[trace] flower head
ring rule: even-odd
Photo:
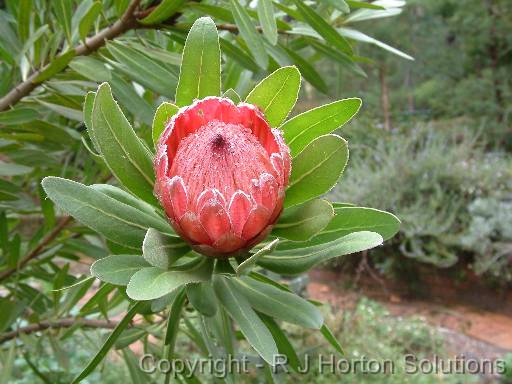
[[[281,212],[291,165],[289,150],[283,140],[279,130],[271,128],[260,111],[253,105],[242,103],[236,105],[228,98],[208,97],[181,109],[168,123],[158,142],[155,162],[156,180],[155,191],[175,231],[190,243],[195,250],[203,254],[216,257],[229,257],[258,243],[268,234]]]

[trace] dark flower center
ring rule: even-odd
[[[226,139],[224,137],[221,133],[217,133],[214,137],[212,141],[212,149],[216,150],[220,150],[221,149],[227,145]]]

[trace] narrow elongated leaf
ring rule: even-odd
[[[140,21],[143,24],[148,25],[160,23],[166,20],[176,13],[183,5],[187,0],[163,0],[151,13]]]
[[[149,227],[158,228],[165,231],[162,227],[162,221],[143,212],[133,207],[116,200],[95,189],[73,181],[55,177],[46,177],[41,183],[48,196],[55,204],[85,225],[96,231],[112,241],[126,246],[140,249],[146,232]]]
[[[111,70],[107,68],[105,64],[101,61],[92,57],[88,56],[80,56],[75,58],[69,63],[69,67],[81,75],[92,81],[97,82],[103,82],[111,80]]]
[[[188,34],[184,49],[178,85],[176,91],[176,103],[179,107],[191,104],[196,99],[201,99],[207,96],[219,96],[221,93],[221,58],[218,33],[215,24],[211,18],[207,17],[202,17],[195,21]]]
[[[32,122],[30,121],[36,120],[38,116],[38,112],[36,110],[28,108],[16,108],[18,109],[7,110],[9,111],[0,112],[0,124],[5,125],[17,125]]]
[[[210,282],[204,282],[200,283],[195,283],[189,284],[186,288],[186,292],[189,300],[193,307],[200,313],[206,316],[210,317],[214,316],[217,312],[217,308],[218,304],[212,286]]]
[[[113,331],[109,336],[96,355],[92,359],[80,374],[73,380],[72,384],[76,384],[80,382],[92,372],[101,362],[105,357],[125,328],[127,327],[143,303],[135,303],[130,309]]]
[[[261,70],[255,62],[253,58],[247,54],[244,50],[233,44],[224,38],[221,37],[219,41],[220,43],[221,51],[225,54],[231,59],[237,62],[242,66],[247,69],[253,72],[257,73]]]
[[[278,38],[278,34],[275,16],[274,9],[272,4],[272,0],[259,0],[257,6],[257,11],[259,20],[263,30],[265,36],[271,44],[276,45]]]
[[[374,4],[363,1],[349,0],[345,0],[348,5],[352,8],[364,8],[380,10],[384,10],[386,8]]]
[[[327,4],[328,3],[334,7],[339,10],[343,13],[348,13],[350,12],[350,8],[346,1],[344,0],[327,0]]]
[[[340,355],[344,356],[345,354],[340,344],[332,332],[325,323],[321,329],[321,333],[324,337],[334,348]]]
[[[6,357],[2,362],[2,370],[0,373],[0,384],[7,384],[11,381],[16,355],[16,341],[17,340],[13,339],[10,346]]]
[[[17,20],[18,30],[18,34],[22,43],[29,37],[30,31],[30,19],[32,11],[32,0],[21,0],[19,2]]]
[[[340,50],[348,54],[352,54],[352,49],[348,42],[322,17],[309,6],[305,4],[302,0],[293,0],[294,3],[306,22],[328,42]]]
[[[348,152],[347,143],[343,138],[332,134],[319,137],[306,146],[302,152],[293,160],[292,169],[289,185],[286,194],[284,206],[288,207],[303,203],[327,192],[335,185],[342,174],[348,159]]]
[[[79,35],[81,40],[85,40],[89,32],[100,14],[102,10],[102,6],[100,1],[94,1],[89,8],[80,21],[78,29],[79,31]]]
[[[156,145],[160,136],[164,130],[167,124],[173,115],[177,112],[179,108],[173,104],[168,102],[164,102],[158,107],[153,120],[152,129],[152,135],[153,143]]]
[[[382,10],[365,9],[361,9],[357,11],[352,13],[346,18],[345,23],[350,23],[364,21],[368,20],[381,18],[395,16],[401,13],[403,9],[397,8],[391,8]]]
[[[314,305],[294,294],[284,291],[273,286],[256,280],[248,276],[244,276],[232,280],[236,283],[237,289],[249,302],[252,307],[257,311],[282,320],[308,328],[320,329],[323,323],[323,318],[321,313]]]
[[[278,244],[279,240],[280,239],[276,239],[266,245],[241,263],[240,263],[236,269],[237,275],[241,275],[245,273],[249,273],[253,267],[261,257],[272,252]]]
[[[158,229],[167,233],[173,232],[170,226],[166,220],[156,213],[156,208],[153,206],[139,199],[126,191],[112,185],[108,184],[94,184],[90,186],[90,187],[96,190],[125,204],[133,207],[143,212],[152,217],[155,221],[159,223]]]
[[[190,269],[182,271],[168,271],[153,267],[145,268],[136,273],[131,279],[127,287],[127,293],[129,297],[135,300],[152,300],[163,296],[186,284],[195,283],[209,280],[212,272],[213,266],[212,260],[208,258],[204,258],[202,262]]]
[[[240,34],[248,46],[250,51],[256,62],[260,67],[266,69],[268,64],[268,56],[263,44],[261,37],[257,31],[246,9],[236,0],[231,0],[230,2],[232,14],[239,29]]]
[[[171,305],[168,317],[168,322],[165,336],[164,340],[164,344],[170,346],[168,347],[172,349],[170,353],[172,357],[172,350],[174,350],[174,346],[176,341],[179,324],[181,313],[185,303],[186,296],[184,287],[182,287],[177,294]]]
[[[364,250],[370,249],[382,244],[383,240],[381,235],[373,232],[362,231],[353,233],[337,239],[331,242],[306,248],[283,250],[276,250],[271,254],[261,258],[258,264],[268,269],[277,273],[290,275],[302,273],[316,265],[332,258],[353,253],[360,252]]]
[[[258,314],[262,320],[265,324],[271,333],[276,343],[279,353],[285,355],[287,358],[287,363],[296,373],[300,370],[302,365],[298,356],[294,348],[286,335],[279,326],[273,318],[262,313]]]
[[[54,0],[52,3],[58,23],[60,24],[64,31],[68,42],[71,46],[72,34],[71,25],[73,0]]]
[[[152,155],[136,135],[131,126],[112,96],[108,83],[103,83],[98,89],[93,108],[92,130],[96,141],[108,167],[120,182],[129,190],[144,200],[156,205],[156,199],[153,194],[154,172],[152,162]]]
[[[0,161],[0,176],[16,176],[25,174],[30,173],[33,169],[33,168],[18,164],[8,163],[6,163],[2,161]]]
[[[307,145],[320,136],[328,134],[342,126],[352,119],[361,107],[362,101],[358,98],[350,98],[336,101],[310,110],[296,116],[284,123],[281,127],[284,133],[285,141],[290,148],[292,157],[298,155]]]
[[[44,68],[36,77],[33,81],[35,83],[40,83],[50,78],[67,67],[68,64],[73,58],[76,54],[75,50],[72,49],[58,56],[51,61],[49,65]]]
[[[240,103],[241,101],[241,99],[237,92],[231,88],[230,88],[224,92],[223,97],[229,98],[231,100],[236,104]]]
[[[176,76],[169,66],[166,66],[149,57],[140,50],[115,42],[111,42],[107,44],[107,48],[112,55],[120,64],[112,62],[113,65],[132,79],[154,91],[162,95],[169,97],[173,97],[176,80]]]
[[[161,233],[155,229],[151,228],[147,232],[142,247],[144,259],[153,266],[163,269],[168,269],[181,257],[191,250],[190,246],[178,237],[172,237]]]
[[[293,63],[299,68],[300,72],[304,78],[312,85],[322,93],[327,94],[329,89],[327,85],[323,79],[310,62],[301,55],[286,47],[280,46],[285,53],[286,56],[290,57]]]
[[[300,88],[300,82],[301,80],[300,73],[295,66],[289,66],[280,68],[261,81],[249,94],[246,99],[246,102],[257,105],[265,115],[266,119],[272,127],[277,127],[284,121],[293,108],[296,102]]]
[[[351,233],[361,231],[369,231],[379,233],[385,241],[394,236],[400,228],[400,221],[397,217],[390,213],[376,209],[360,207],[343,207],[335,209],[335,216],[323,231],[318,234],[311,242],[316,244],[328,242]]]
[[[248,301],[239,291],[238,286],[230,278],[219,275],[215,275],[213,284],[216,295],[230,316],[235,321],[248,342],[268,364],[273,364],[273,359],[278,350],[270,332],[268,329],[252,308]]]
[[[146,260],[141,255],[111,255],[96,261],[91,267],[91,274],[102,281],[112,284],[126,286],[129,282],[131,277],[137,272],[142,269],[150,266]]]
[[[305,241],[316,235],[326,227],[334,216],[334,211],[332,206],[328,201],[321,199],[314,199],[303,204],[285,209],[273,229],[272,234],[276,236],[281,237],[294,241]]]
[[[414,60],[413,57],[395,48],[383,42],[354,29],[346,28],[339,28],[340,33],[348,38],[367,43],[373,44],[394,54],[402,57],[408,60]]]

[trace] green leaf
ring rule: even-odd
[[[112,198],[141,211],[152,217],[155,221],[153,222],[158,222],[158,229],[166,233],[173,233],[171,228],[167,221],[160,216],[157,212],[157,208],[141,200],[122,189],[109,184],[92,184],[90,187]]]
[[[395,235],[400,229],[400,221],[397,217],[390,213],[376,209],[361,207],[344,207],[335,209],[335,216],[323,231],[310,241],[315,244],[329,242],[338,238],[354,232],[363,231],[369,231],[378,233],[382,236],[384,241],[389,239]]]
[[[273,364],[273,359],[277,352],[277,347],[269,330],[251,307],[247,299],[239,291],[239,286],[230,278],[219,275],[215,275],[213,282],[214,289],[217,297],[230,316],[235,320],[242,333],[249,343],[264,360],[269,364]]]
[[[152,135],[153,143],[156,145],[159,139],[167,124],[173,115],[176,114],[179,108],[173,104],[168,102],[163,102],[157,109],[153,120],[152,129]]]
[[[209,258],[204,258],[201,263],[188,270],[182,271],[168,271],[153,267],[145,268],[136,273],[131,279],[127,287],[127,293],[129,297],[135,300],[149,300],[156,299],[165,295],[184,285],[198,282],[207,281],[210,279],[213,267],[213,260]]]
[[[294,348],[286,335],[280,328],[276,321],[269,316],[260,313],[259,315],[262,320],[265,324],[271,333],[276,343],[278,350],[279,354],[284,354],[287,358],[287,364],[297,373],[302,367],[300,360]]]
[[[196,20],[190,30],[184,47],[183,56],[178,85],[176,91],[176,104],[181,107],[191,104],[196,99],[201,99],[207,96],[219,96],[221,93],[221,57],[218,33],[215,24],[211,18],[207,17],[203,17]]]
[[[356,22],[388,17],[395,16],[401,13],[402,9],[394,7],[396,8],[390,8],[382,10],[365,9],[361,9],[357,11],[350,14],[344,21],[346,24]]]
[[[184,287],[179,290],[177,295],[174,299],[171,305],[168,317],[168,322],[164,340],[164,344],[170,346],[171,350],[174,350],[174,346],[176,341],[179,324],[181,313],[185,303],[186,296]]]
[[[17,19],[18,33],[19,37],[22,42],[26,41],[30,34],[31,19],[31,15],[33,11],[33,5],[32,0],[21,0],[19,2]]]
[[[343,350],[343,349],[338,341],[326,324],[324,324],[320,330],[325,339],[333,346],[336,351],[340,353],[340,355],[344,356],[345,354]]]
[[[109,42],[106,46],[108,50],[119,63],[113,62],[110,63],[133,80],[162,95],[169,97],[174,96],[174,89],[176,82],[176,74],[171,71],[171,67],[163,65],[156,60],[147,56],[144,52],[134,48],[129,47],[124,44],[117,42]]]
[[[69,62],[73,59],[76,54],[75,50],[72,49],[58,56],[51,61],[50,64],[45,67],[36,77],[33,81],[34,83],[38,84],[50,78],[61,71],[66,68]]]
[[[292,157],[296,156],[310,143],[315,139],[321,136],[332,132],[345,124],[353,118],[360,108],[362,103],[361,99],[357,98],[350,98],[341,100],[315,108],[300,114],[287,121],[281,127],[284,133],[284,137],[285,141],[290,148]]]
[[[240,103],[241,101],[241,99],[237,92],[234,89],[230,88],[227,90],[226,90],[222,96],[223,97],[229,98],[231,100],[236,104]]]
[[[261,258],[258,264],[274,272],[289,275],[302,273],[307,271],[315,265],[333,258],[370,249],[382,244],[383,240],[381,235],[373,232],[362,231],[353,233],[337,239],[331,242],[315,246],[304,248],[285,250],[276,250],[271,254]]]
[[[148,202],[157,205],[156,199],[153,194],[154,173],[151,154],[147,148],[137,136],[130,124],[113,98],[108,83],[103,83],[98,89],[94,104],[92,118],[93,134],[107,165],[116,178],[129,190],[137,196]]]
[[[154,117],[154,108],[148,101],[137,93],[133,85],[129,80],[125,80],[120,74],[114,72],[110,81],[113,93],[122,106],[124,106],[126,111],[133,113],[136,118],[147,125],[151,125]]]
[[[274,226],[272,231],[272,235],[285,238],[294,241],[305,241],[310,239],[324,229],[329,223],[334,216],[334,211],[332,206],[328,201],[321,199],[314,199],[303,204],[285,209],[281,215],[278,221]]]
[[[364,1],[346,0],[345,0],[348,5],[352,8],[366,8],[371,9],[382,10],[386,9],[384,7],[369,3]]]
[[[69,63],[69,67],[81,75],[92,81],[97,82],[103,82],[111,80],[111,70],[107,68],[105,64],[101,61],[92,57],[88,56],[77,56]]]
[[[250,56],[243,50],[237,46],[233,44],[224,38],[220,37],[220,43],[221,51],[233,60],[237,62],[242,66],[247,69],[255,73],[257,73],[261,70],[258,66],[254,61],[254,59]]]
[[[306,22],[328,42],[341,51],[351,55],[353,53],[350,45],[327,21],[301,0],[293,0],[294,3]]]
[[[265,115],[266,119],[272,127],[277,127],[284,121],[294,106],[296,102],[300,88],[301,77],[299,72],[296,67],[292,66],[280,68],[261,81],[249,94],[246,99],[246,102],[257,105]]]
[[[185,4],[186,0],[163,0],[149,15],[138,21],[142,24],[148,25],[160,23],[168,19],[172,16]]]
[[[250,272],[259,259],[263,256],[270,253],[274,250],[278,243],[280,239],[275,239],[269,243],[238,265],[236,269],[236,274],[241,275]]]
[[[190,246],[178,237],[172,237],[161,233],[155,229],[149,228],[144,239],[142,248],[143,252],[143,256],[146,261],[153,266],[163,269],[169,269],[180,258],[191,250]]]
[[[17,125],[21,124],[28,123],[38,118],[38,113],[36,110],[28,108],[15,108],[17,109],[12,109],[4,112],[0,112],[0,124],[5,125]]]
[[[136,314],[143,303],[137,303],[132,306],[107,339],[95,356],[91,360],[81,373],[77,376],[75,378],[71,384],[76,384],[80,382],[91,373],[101,362],[106,356],[108,352],[112,347],[117,339],[128,325]]]
[[[111,284],[125,286],[128,284],[131,278],[135,273],[144,268],[149,267],[149,265],[141,255],[112,255],[98,260],[91,265],[91,274],[100,280]]]
[[[78,29],[79,31],[79,35],[81,40],[85,41],[89,32],[101,13],[102,9],[102,5],[100,1],[96,1],[92,3],[80,21]]]
[[[237,290],[248,300],[250,304],[255,310],[290,323],[309,328],[320,329],[323,323],[323,317],[317,307],[300,297],[292,293],[280,289],[273,286],[256,280],[250,277],[244,276],[232,280],[236,283]]]
[[[212,286],[210,282],[204,282],[200,283],[195,283],[189,284],[186,288],[186,292],[189,300],[193,307],[200,313],[206,316],[210,317],[214,316],[217,312],[217,300],[214,293]]]
[[[278,38],[278,34],[276,21],[275,16],[274,8],[272,4],[272,0],[259,0],[257,6],[257,10],[258,16],[264,35],[272,45],[276,45]]]
[[[346,14],[350,12],[350,10],[349,6],[345,0],[327,0],[327,4],[328,3],[337,9]]]
[[[50,199],[63,210],[85,225],[96,231],[115,243],[134,248],[140,248],[148,228],[153,227],[165,231],[162,220],[112,198],[95,189],[73,181],[56,177],[47,177],[42,181],[42,185]]]
[[[257,31],[246,9],[237,0],[231,0],[230,2],[232,14],[239,29],[239,33],[247,44],[248,47],[257,64],[262,68],[266,69],[268,64],[268,56],[264,46],[260,35]]]
[[[348,38],[366,43],[375,45],[392,53],[408,60],[414,61],[413,57],[385,43],[378,40],[359,31],[353,29],[345,28],[340,28],[340,33]]]
[[[26,174],[32,172],[33,168],[22,165],[10,163],[6,163],[2,161],[0,161],[0,176],[4,177],[7,176],[16,176]]]
[[[290,57],[293,62],[298,68],[302,76],[312,85],[322,93],[327,94],[329,90],[328,86],[310,62],[301,55],[286,47],[280,46],[284,51],[286,55]]]
[[[7,384],[10,382],[12,383],[11,379],[15,362],[16,356],[16,339],[12,339],[9,349],[7,352],[7,356],[3,359],[2,364],[2,369],[0,373],[0,384]]]
[[[338,50],[332,48],[332,47],[322,43],[317,40],[311,39],[309,42],[314,49],[321,54],[325,56],[335,62],[348,69],[353,73],[357,75],[362,77],[367,78],[367,75],[363,69],[353,61],[353,57],[349,56]]]
[[[72,42],[72,32],[71,28],[72,12],[73,0],[54,0],[52,3],[58,23],[60,24],[63,29],[68,42],[71,46]]]
[[[288,207],[303,203],[327,192],[334,187],[341,176],[348,160],[348,153],[347,142],[339,136],[330,134],[318,137],[304,148],[293,160],[289,184],[286,194],[284,205]]]

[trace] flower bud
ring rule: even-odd
[[[271,128],[258,108],[246,103],[235,104],[227,98],[208,97],[180,110],[168,123],[158,142],[155,163],[156,180],[155,192],[176,232],[192,245],[197,252],[213,257],[226,258],[249,249],[267,236],[282,210],[284,196],[290,173],[291,164],[289,149],[284,142],[279,130]]]

